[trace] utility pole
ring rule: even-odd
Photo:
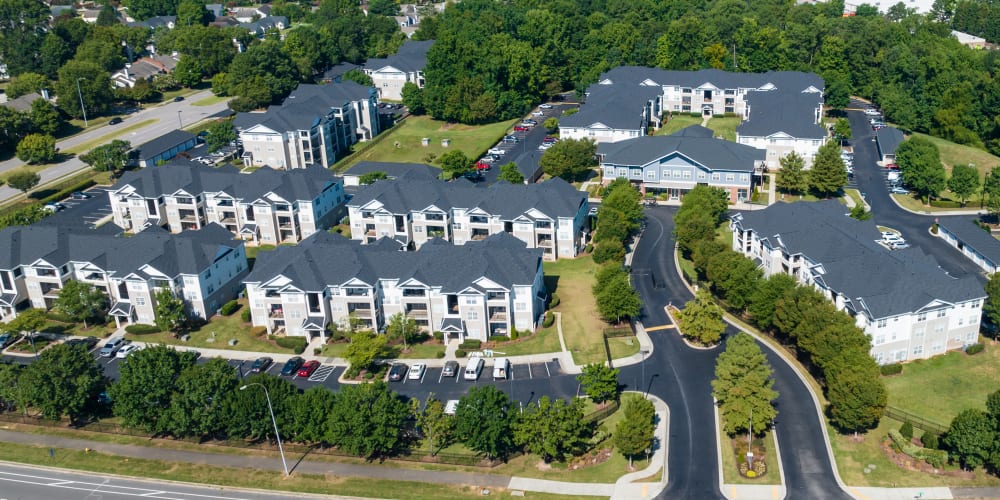
[[[86,114],[84,103],[80,86],[80,80],[87,80],[83,77],[81,77],[76,79],[76,84],[78,92],[78,96],[80,101],[81,109],[84,121],[85,121],[85,128],[89,126]]]

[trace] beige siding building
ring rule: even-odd
[[[402,88],[408,82],[412,82],[419,88],[423,88],[425,83],[423,73],[427,60],[427,54],[434,42],[433,40],[420,41],[406,40],[396,54],[384,59],[369,59],[364,65],[364,72],[371,77],[380,99],[398,101],[402,100]]]

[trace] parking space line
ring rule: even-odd
[[[549,370],[548,363],[549,362],[545,362],[545,366],[546,372],[548,377],[551,377],[551,374]]]
[[[443,376],[444,370],[442,367],[441,374],[439,376],[438,383],[440,384],[443,379]]]
[[[531,379],[533,378],[531,370],[531,366],[529,362],[527,365],[528,369],[529,379]]]
[[[427,373],[428,369],[425,367],[423,371],[419,380],[420,383],[423,383],[425,377]]]

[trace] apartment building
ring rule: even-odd
[[[253,272],[245,279],[253,326],[265,326],[269,333],[325,338],[327,326],[332,322],[345,328],[350,322],[360,327],[381,331],[392,316],[402,313],[426,330],[446,332],[450,338],[487,340],[489,336],[510,334],[511,330],[533,331],[541,319],[546,296],[540,250],[527,248],[523,242],[507,234],[499,234],[462,246],[455,246],[441,240],[432,241],[413,252],[400,252],[397,245],[387,240],[368,246],[333,233],[318,233],[296,246],[284,247],[259,255]]]
[[[811,168],[813,160],[819,149],[828,138],[828,132],[821,122],[823,114],[823,97],[820,91],[806,91],[802,92],[772,90],[751,92],[746,95],[743,120],[736,128],[736,142],[761,149],[766,150],[766,167],[772,170],[780,169],[780,159],[790,153],[795,152],[804,159],[805,168]]]
[[[243,143],[243,161],[248,166],[268,166],[274,169],[286,170],[318,166],[329,167],[355,143],[372,139],[381,131],[374,89],[348,81],[323,85],[301,84],[279,105],[271,106],[264,112],[239,113],[233,122]]]
[[[213,223],[200,230],[171,234],[160,228],[153,228],[129,238],[82,229],[41,225],[8,227],[0,231],[0,288],[0,319],[7,322],[25,307],[50,309],[67,281],[76,280],[93,285],[108,296],[111,314],[119,326],[131,323],[155,324],[155,295],[160,288],[168,288],[184,301],[190,316],[208,319],[226,302],[237,297],[248,268],[242,241],[234,241],[228,231]]]
[[[427,62],[427,54],[434,42],[433,40],[416,41],[407,39],[400,47],[396,54],[385,58],[370,59],[364,63],[364,72],[371,77],[380,99],[398,101],[402,100],[401,92],[405,83],[410,82],[416,84],[418,88],[423,88],[425,84],[423,72]]]
[[[691,126],[669,136],[652,136],[640,137],[618,142],[599,144],[597,150],[602,176],[602,182],[606,184],[618,178],[628,179],[645,194],[665,194],[669,200],[678,200],[697,185],[703,184],[722,189],[727,192],[731,203],[748,201],[756,178],[762,171],[765,155],[763,150],[713,137],[713,131],[700,126]]]
[[[840,309],[850,314],[871,339],[871,355],[881,364],[926,358],[977,343],[985,291],[973,275],[956,279],[943,272],[932,257],[915,248],[891,251],[876,242],[882,237],[873,221],[860,221],[846,216],[844,207],[834,200],[820,202],[779,203],[760,211],[746,212],[733,217],[730,226],[734,234],[733,248],[758,262],[766,277],[776,273],[788,274],[820,291]]]
[[[529,248],[540,248],[546,261],[576,256],[586,244],[587,195],[561,179],[555,178],[542,183],[526,185],[521,184],[497,183],[487,187],[479,187],[466,181],[448,182],[407,178],[403,180],[383,180],[361,189],[347,205],[352,237],[365,243],[373,243],[383,238],[393,239],[399,247],[410,249],[417,248],[437,237],[458,245],[485,239],[499,233],[507,233],[525,242]]]
[[[128,231],[137,232],[153,226],[162,226],[175,233],[218,224],[240,238],[259,244],[275,244],[298,241],[330,226],[336,219],[337,211],[345,199],[341,180],[326,169],[317,167],[281,172],[269,169],[261,169],[249,174],[242,174],[234,167],[209,168],[189,163],[175,163],[156,167],[127,172],[108,193],[115,224]]]

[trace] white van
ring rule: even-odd
[[[483,367],[484,363],[483,359],[479,356],[470,358],[470,359],[464,371],[463,376],[464,380],[477,380]]]
[[[511,363],[508,358],[496,358],[494,363],[493,372],[493,379],[506,379],[510,377],[511,373]]]

